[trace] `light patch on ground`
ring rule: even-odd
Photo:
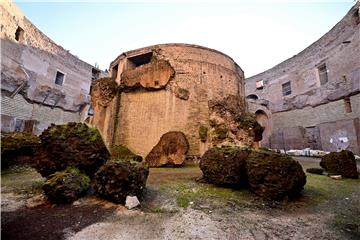
[[[4,212],[8,212],[15,211],[25,205],[25,200],[23,195],[13,193],[13,192],[8,191],[6,187],[2,187],[1,192],[1,211]]]
[[[112,219],[108,222],[102,222],[91,225],[72,236],[66,239],[71,240],[83,240],[92,239],[96,240],[145,239],[246,239],[252,240],[269,239],[313,239],[315,235],[320,239],[338,239],[334,232],[327,228],[326,223],[330,216],[319,214],[293,215],[272,216],[267,214],[263,214],[259,212],[249,211],[224,215],[219,213],[207,213],[189,208],[174,214],[153,214],[149,213],[145,214],[131,214],[123,212],[122,214],[117,215],[118,219]]]
[[[96,223],[84,229],[68,239],[71,240],[100,239],[104,240],[137,239],[223,239],[225,232],[217,227],[218,222],[213,220],[205,213],[191,209],[186,209],[170,216],[167,214],[153,214],[149,213],[145,215],[140,213],[136,216],[127,214],[118,215],[118,219],[115,219],[109,222]]]

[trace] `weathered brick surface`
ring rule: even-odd
[[[1,127],[2,131],[8,132],[19,131],[23,131],[25,127],[25,123],[21,125],[20,129],[16,129],[16,122],[18,121],[24,122],[28,120],[32,120],[36,121],[33,128],[33,134],[39,134],[45,129],[52,123],[60,124],[66,122],[76,122],[80,121],[80,117],[79,113],[66,112],[58,108],[52,108],[33,103],[30,103],[25,100],[22,95],[17,95],[12,99],[4,95],[1,98]]]
[[[327,33],[317,41],[301,52],[293,57],[260,74],[246,79],[246,96],[253,94],[258,96],[259,100],[249,100],[250,111],[255,112],[263,107],[264,100],[269,101],[266,113],[269,119],[268,125],[272,128],[267,136],[266,146],[274,148],[284,148],[284,141],[291,148],[297,148],[301,146],[307,147],[306,133],[302,139],[294,140],[295,135],[301,138],[300,134],[283,135],[284,128],[294,128],[292,129],[315,127],[319,127],[327,122],[330,130],[343,130],[343,136],[351,140],[350,148],[358,154],[360,143],[354,139],[360,139],[360,131],[346,129],[342,123],[347,120],[356,121],[360,116],[360,24],[356,19],[358,15],[360,3],[356,3],[346,16]],[[329,135],[323,131],[320,132],[319,142],[313,145],[329,151],[337,150],[334,144],[330,144],[324,140]],[[318,66],[326,64],[328,79],[326,84],[321,85],[319,77]],[[282,84],[291,81],[291,94],[287,96],[282,95]],[[348,113],[345,110],[345,99],[350,98],[352,112]],[[258,81],[264,81],[264,88],[260,90],[255,88]]]
[[[1,75],[2,105],[2,115],[13,116],[12,122],[17,119],[26,120],[37,120],[41,124],[45,126],[49,123],[62,123],[68,121],[75,121],[84,120],[87,115],[83,113],[88,110],[89,103],[89,92],[92,75],[92,66],[82,61],[60,46],[55,43],[34,26],[21,12],[12,1],[1,1],[0,5],[1,27],[0,40],[1,38]],[[55,84],[55,79],[57,70],[65,74],[64,82],[61,86]],[[23,36],[16,40],[15,35],[19,26],[23,31]],[[15,93],[16,89],[24,85],[14,98],[8,98],[11,94]],[[1,131],[7,130],[5,124]]]
[[[210,141],[200,142],[199,129],[201,125],[209,125],[209,100],[219,101],[230,95],[238,96],[244,107],[244,75],[240,67],[229,57],[215,50],[199,46],[183,44],[165,44],[152,46],[128,52],[119,56],[110,66],[110,74],[115,74],[114,68],[118,63],[118,68],[115,81],[122,84],[122,72],[126,72],[129,64],[127,59],[148,52],[152,52],[156,59],[167,61],[175,71],[173,78],[168,82],[164,89],[159,90],[124,92],[119,97],[115,97],[111,103],[105,108],[99,105],[95,105],[95,113],[92,123],[100,128],[107,142],[126,146],[135,153],[145,157],[157,143],[162,135],[170,131],[180,131],[184,133],[189,142],[190,148],[188,154],[193,155],[200,155],[209,148]],[[158,80],[155,73],[146,80],[150,87]],[[178,91],[186,92],[186,98],[181,98]],[[245,112],[245,109],[239,109],[240,112]],[[117,121],[116,125],[113,120]]]

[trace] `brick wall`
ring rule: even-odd
[[[111,65],[110,69],[116,65],[121,66],[126,66],[127,58],[150,52],[158,59],[167,61],[175,71],[174,77],[168,83],[164,89],[147,91],[146,90],[121,93],[120,111],[116,114],[116,98],[105,108],[96,106],[93,123],[100,128],[103,135],[109,144],[115,137],[115,144],[124,144],[137,154],[146,156],[157,143],[162,135],[169,131],[182,131],[186,136],[190,145],[189,155],[200,155],[209,147],[207,142],[201,142],[199,136],[200,125],[209,125],[209,112],[208,101],[213,100],[220,100],[230,95],[239,96],[244,102],[244,74],[238,65],[229,57],[218,51],[199,46],[183,44],[166,44],[152,46],[128,52],[119,56]],[[181,99],[176,94],[179,89],[185,89],[189,94],[188,99]],[[126,68],[119,68],[116,81],[121,83],[121,73]],[[114,126],[114,120],[117,116],[119,120],[118,126]],[[159,79],[148,79],[150,83]]]
[[[61,109],[57,108],[53,108],[32,103],[27,102],[23,97],[24,96],[18,94],[13,98],[3,95],[1,97],[1,131],[21,131],[25,128],[24,124],[26,120],[35,120],[35,123],[33,131],[36,134],[40,134],[46,127],[52,123],[60,124],[68,122],[77,122],[81,119],[79,113],[66,112]],[[16,121],[21,121],[21,125],[20,129],[15,129],[16,125]]]

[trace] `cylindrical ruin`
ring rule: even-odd
[[[200,155],[214,145],[233,143],[240,145],[252,145],[256,136],[252,128],[253,120],[247,115],[244,94],[244,72],[230,57],[218,51],[201,46],[184,44],[162,44],[126,52],[117,57],[110,65],[110,78],[100,80],[94,84],[92,92],[92,101],[94,109],[94,115],[91,123],[99,128],[108,145],[124,145],[137,154],[146,156],[166,132],[177,131],[184,133],[189,143],[188,155]]]

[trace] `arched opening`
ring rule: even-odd
[[[259,99],[257,95],[253,94],[251,94],[247,96],[246,99],[254,100],[258,100]]]
[[[260,141],[260,146],[268,147],[269,145],[269,138],[270,132],[269,119],[268,115],[262,110],[257,110],[255,113],[257,122],[263,127],[264,127],[264,131],[262,135],[263,137],[261,143]]]

